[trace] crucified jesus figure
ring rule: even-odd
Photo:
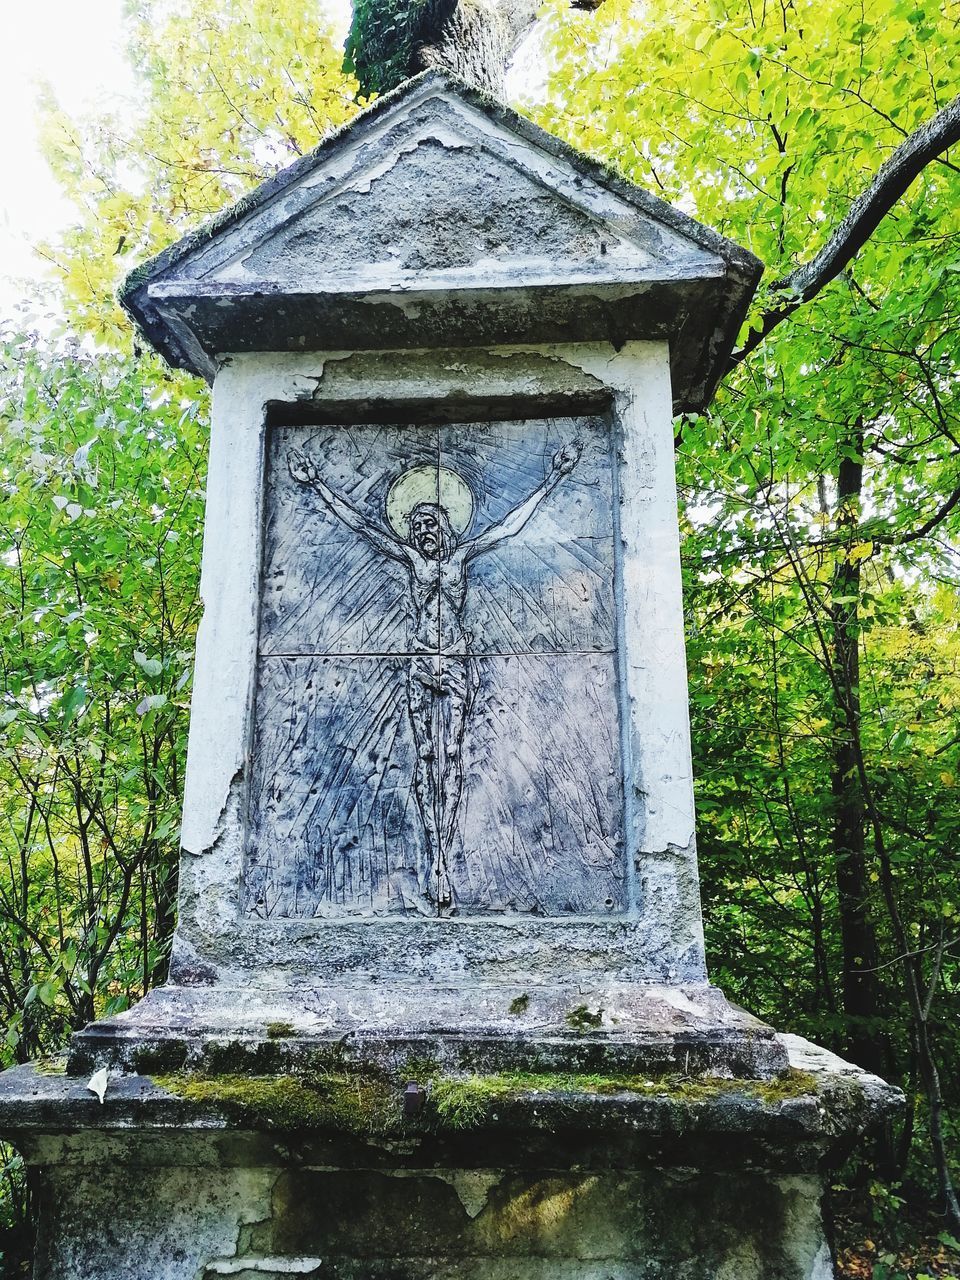
[[[407,707],[416,750],[414,790],[430,856],[427,896],[441,909],[453,903],[448,858],[463,788],[462,741],[476,688],[476,674],[469,660],[470,637],[463,620],[469,563],[520,533],[543,501],[576,466],[581,454],[581,445],[575,441],[558,450],[542,483],[497,523],[471,539],[460,540],[443,503],[422,501],[413,506],[406,518],[408,535],[405,541],[360,512],[325,483],[316,464],[300,450],[291,449],[287,462],[293,479],[313,489],[330,512],[377,551],[404,566],[408,573],[413,616],[412,652],[406,675]]]

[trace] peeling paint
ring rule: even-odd
[[[564,971],[574,956],[583,973],[633,973],[642,981],[703,981],[705,975],[693,843],[694,824],[674,490],[670,395],[665,344],[640,343],[615,351],[609,344],[533,345],[427,352],[326,352],[284,356],[235,354],[219,375],[215,389],[204,581],[218,584],[217,599],[199,635],[184,821],[184,846],[206,856],[185,861],[179,929],[199,957],[226,976],[239,972],[266,976],[276,964],[284,974],[368,972],[374,953],[358,929],[307,920],[295,935],[284,922],[245,923],[238,919],[237,880],[243,849],[243,783],[257,640],[262,476],[268,405],[304,403],[350,415],[350,403],[385,406],[468,398],[478,405],[508,400],[518,413],[541,397],[578,396],[609,404],[619,431],[621,538],[623,549],[625,749],[631,805],[628,866],[638,865],[633,915],[612,933],[588,922],[518,921],[509,925],[520,948],[505,947],[507,921],[455,920],[443,937],[427,922],[393,935],[388,954],[380,950],[380,967],[402,965],[405,971],[474,982],[494,962],[504,981],[546,980],[557,963]],[[649,850],[677,850],[665,857]]]
[[[324,1265],[323,1259],[318,1258],[246,1257],[248,1258],[221,1260],[208,1264],[204,1271],[204,1276],[213,1276],[236,1275],[244,1273],[270,1273],[274,1275],[309,1275],[317,1273]]]

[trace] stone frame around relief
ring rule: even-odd
[[[271,972],[301,973],[304,980],[380,981],[399,965],[405,974],[440,980],[447,971],[463,982],[510,981],[512,974],[566,974],[573,964],[587,979],[703,982],[704,966],[696,870],[676,521],[671,403],[666,343],[629,343],[620,351],[603,344],[465,351],[245,355],[226,357],[215,384],[204,580],[215,581],[199,636],[184,815],[180,923],[174,950],[173,977],[206,974],[212,980],[271,981]],[[443,421],[528,418],[607,412],[616,431],[624,586],[621,628],[625,841],[635,889],[624,913],[610,918],[580,914],[559,918],[500,916],[247,919],[242,912],[240,886],[252,744],[267,441],[270,424],[376,420]],[[233,675],[234,693],[224,698],[224,668]]]

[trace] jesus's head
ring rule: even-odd
[[[422,502],[414,506],[408,517],[409,543],[427,559],[447,559],[457,546],[457,538],[445,507],[437,503]]]

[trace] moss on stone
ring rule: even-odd
[[[428,1106],[414,1124],[433,1129],[470,1129],[492,1117],[498,1104],[549,1094],[560,1105],[586,1104],[593,1098],[625,1094],[681,1104],[705,1103],[727,1096],[739,1096],[773,1108],[787,1101],[817,1094],[816,1080],[810,1075],[794,1070],[770,1081],[670,1075],[656,1077],[535,1072],[511,1072],[484,1075],[444,1076],[433,1061],[407,1061],[401,1081],[381,1074],[354,1072],[320,1072],[292,1075],[182,1074],[154,1077],[157,1085],[191,1101],[218,1107],[233,1121],[260,1129],[303,1130],[332,1130],[360,1135],[386,1134],[410,1126],[411,1120],[404,1120],[402,1100],[404,1082],[412,1080],[428,1088]]]
[[[266,1028],[267,1034],[270,1039],[280,1039],[293,1037],[295,1033],[295,1029],[291,1023],[287,1022],[278,1021],[269,1023]]]
[[[536,1093],[564,1095],[570,1100],[591,1095],[631,1094],[690,1103],[709,1101],[725,1095],[738,1095],[755,1099],[768,1106],[776,1106],[783,1102],[817,1094],[816,1081],[811,1075],[792,1069],[780,1077],[767,1081],[669,1075],[650,1078],[639,1076],[612,1076],[593,1074],[514,1073],[456,1078],[449,1077],[436,1082],[431,1092],[432,1106],[441,1122],[452,1128],[469,1128],[485,1119],[498,1102],[522,1100],[524,1096]]]
[[[400,1092],[396,1084],[381,1077],[356,1073],[316,1073],[307,1075],[179,1075],[154,1077],[157,1085],[186,1099],[219,1107],[233,1120],[259,1128],[273,1128],[285,1130],[328,1129],[359,1134],[375,1134],[397,1127],[401,1117]]]
[[[37,1073],[44,1076],[62,1076],[66,1075],[67,1062],[66,1056],[51,1056],[37,1060],[34,1064],[34,1068]]]
[[[581,1005],[567,1013],[565,1020],[573,1030],[583,1033],[599,1028],[602,1024],[602,1010],[591,1011],[586,1005]]]
[[[530,998],[528,994],[522,994],[513,999],[509,1007],[510,1014],[518,1016],[524,1013],[529,1008]]]
[[[751,1093],[769,1105],[774,1105],[794,1099],[815,1095],[819,1092],[816,1079],[812,1074],[790,1067],[783,1076],[768,1080],[751,1082]]]
[[[428,1087],[442,1075],[442,1067],[435,1058],[410,1056],[405,1061],[402,1069],[399,1073],[399,1087],[403,1087],[409,1082],[414,1082],[422,1086]]]

